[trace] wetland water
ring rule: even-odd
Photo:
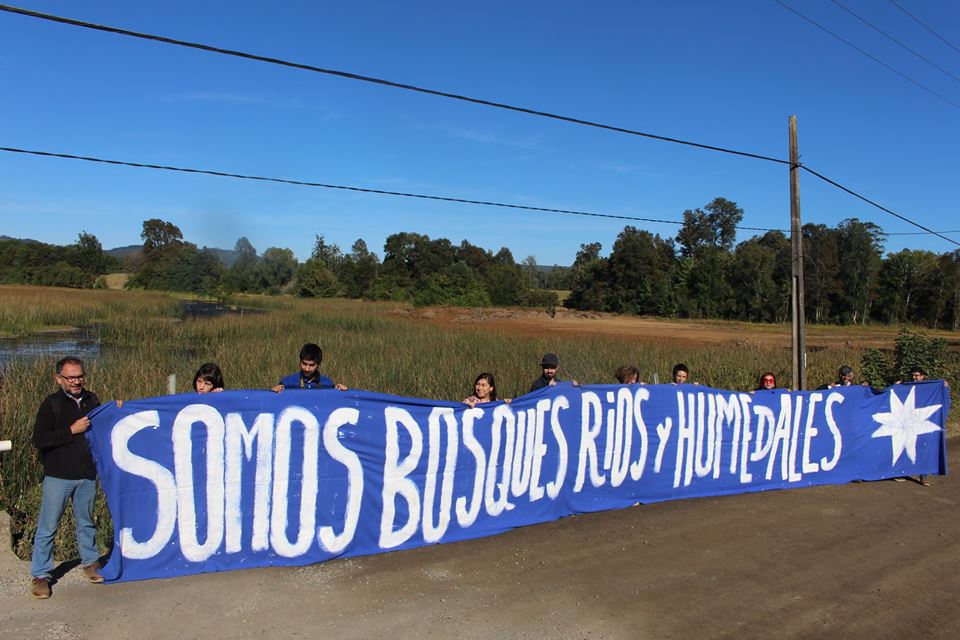
[[[51,332],[8,338],[0,338],[0,369],[15,359],[47,358],[55,360],[70,354],[85,360],[93,360],[100,352],[100,346],[95,327],[75,330]]]

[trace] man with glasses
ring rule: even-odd
[[[37,599],[50,598],[53,566],[53,541],[68,500],[71,499],[76,523],[76,538],[85,578],[92,583],[104,582],[99,572],[99,554],[95,541],[95,527],[93,521],[93,510],[96,491],[96,470],[85,435],[91,424],[87,414],[101,404],[96,395],[84,388],[85,375],[83,361],[67,356],[56,363],[55,379],[60,388],[45,399],[39,408],[34,428],[34,443],[40,453],[44,468],[41,503],[33,549],[31,572],[32,576],[31,595]]]

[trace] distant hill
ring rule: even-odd
[[[5,235],[0,235],[0,242],[5,241],[17,241],[22,242],[39,244],[40,242],[32,239],[22,238],[16,238]]]
[[[142,245],[126,245],[128,246],[119,247],[105,250],[106,253],[118,259],[122,260],[127,256],[141,249]]]

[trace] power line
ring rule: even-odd
[[[937,236],[955,245],[960,246],[960,243],[946,236],[941,232],[934,231],[895,212],[877,203],[854,191],[804,165],[800,165],[800,168],[829,184],[883,211],[901,220],[919,228],[926,232]]]
[[[787,160],[759,154],[680,139],[553,113],[520,106],[433,89],[344,71],[331,69],[192,42],[81,21],[0,4],[0,10],[7,12],[59,23],[121,35],[185,47],[283,66],[410,91],[566,122],[631,135],[689,146],[697,148],[789,165]]]
[[[71,154],[7,147],[0,147],[0,151],[38,156],[76,160],[122,166],[241,179],[356,192],[401,197],[533,211],[654,223],[681,225],[685,223],[678,221],[595,212],[534,206],[433,195],[392,191],[345,185],[241,174],[212,170],[123,161]],[[737,229],[756,231],[786,231],[779,229],[774,229],[742,226]]]
[[[889,236],[905,236],[926,235],[930,235],[926,232],[922,231],[916,232],[884,232],[884,235]],[[960,230],[947,230],[945,231],[940,231],[939,233],[947,234],[954,233],[960,233]]]
[[[240,174],[220,171],[124,161],[71,154],[7,147],[0,147],[0,151],[37,156],[76,160],[122,166],[250,180],[382,195],[505,208],[532,211],[665,224],[682,226],[684,222],[679,221],[585,211],[534,206],[442,196],[392,191],[346,185],[340,185],[291,179]],[[896,217],[924,230],[923,233],[936,235],[954,244],[960,244],[941,234],[947,233],[960,233],[960,230],[955,230],[939,232],[928,229],[874,202],[813,170],[801,165],[802,169],[838,188]],[[789,233],[789,230],[746,226],[736,226],[739,230]],[[886,233],[887,236],[920,234],[919,233]]]
[[[912,54],[956,81],[960,82],[960,78],[911,48],[854,12],[837,0],[830,0],[836,5],[871,28]]]
[[[890,71],[900,76],[920,88],[950,105],[956,109],[960,110],[960,105],[907,75],[901,72],[849,41],[786,4],[780,0],[772,0],[776,3],[813,25],[820,29],[854,49]]]
[[[503,103],[446,92],[338,70],[334,70],[197,43],[148,34],[41,13],[7,5],[0,5],[2,11],[59,23],[258,61],[452,99],[642,137],[782,164],[791,165],[787,160],[669,137]],[[228,173],[221,172],[117,161],[87,157],[0,147],[4,151],[27,153],[113,164],[257,180],[398,196],[540,211],[671,224],[682,224],[681,222],[578,211],[534,207],[519,205],[370,189]],[[773,1],[908,80],[959,109],[960,106],[896,70],[848,41],[778,0]],[[826,177],[801,165],[799,166],[824,181],[906,222],[955,244],[959,244],[948,238],[888,209]],[[765,231],[785,231],[778,229],[739,227],[746,230]]]
[[[889,0],[893,5],[924,28],[925,29],[944,43],[960,54],[960,48],[954,45],[941,36],[934,30],[893,0]]]

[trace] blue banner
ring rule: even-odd
[[[689,385],[557,385],[506,403],[467,405],[363,392],[326,390],[246,391],[168,396],[105,405],[94,411],[88,437],[114,523],[114,551],[102,573],[108,581],[145,579],[260,566],[295,565],[491,535],[513,528],[576,514],[666,500],[946,472],[945,429],[950,396],[942,381],[894,386],[881,394],[860,386],[810,392],[761,391],[742,393]]]

